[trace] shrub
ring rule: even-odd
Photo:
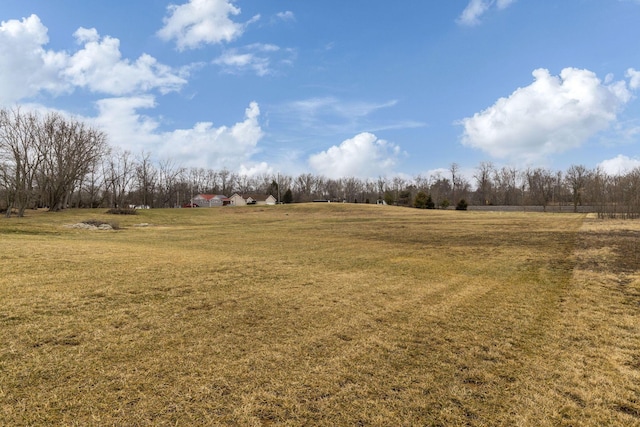
[[[137,215],[137,211],[135,209],[125,208],[111,208],[113,209],[109,209],[106,213],[110,214],[123,215]]]
[[[435,203],[432,198],[430,194],[429,194],[427,198],[426,204],[426,208],[429,209],[434,209],[435,207]]]
[[[427,194],[423,191],[419,191],[416,196],[414,200],[414,207],[418,208],[423,209],[427,207],[427,202],[428,198]]]
[[[467,210],[468,204],[465,199],[461,199],[456,206],[455,210]]]

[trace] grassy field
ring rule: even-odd
[[[576,214],[507,213],[431,211],[367,205],[309,204],[268,207],[150,210],[135,216],[112,217],[101,211],[74,210],[60,213],[28,212],[27,218],[0,219],[0,425],[241,425],[520,426],[640,425],[640,327],[639,222],[598,221]],[[119,221],[120,230],[90,231],[64,227],[87,219]]]

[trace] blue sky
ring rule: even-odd
[[[151,0],[123,2],[100,0],[2,0],[0,11],[0,105],[60,111],[79,117],[107,131],[111,145],[139,154],[145,150],[158,160],[170,159],[186,167],[225,168],[247,174],[280,172],[295,175],[308,172],[329,177],[427,176],[456,163],[470,176],[481,161],[491,161],[495,166],[546,167],[562,171],[572,164],[603,168],[612,173],[640,165],[640,48],[640,0],[408,0],[396,2],[374,0],[326,1],[276,0]]]

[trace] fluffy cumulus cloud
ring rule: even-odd
[[[251,156],[257,152],[257,144],[263,136],[263,132],[259,123],[260,110],[257,102],[252,102],[246,110],[244,120],[229,127],[225,126],[216,127],[210,122],[197,123],[192,129],[178,130],[162,134],[162,146],[160,150],[160,155],[166,158],[170,157],[183,159],[184,163],[195,166],[205,166],[213,168],[224,168],[239,169],[243,164],[250,161]]]
[[[168,16],[164,18],[164,27],[159,30],[157,34],[163,41],[175,40],[178,49],[181,50],[198,48],[204,44],[215,44],[232,41],[241,36],[248,24],[259,19],[259,15],[254,16],[248,23],[240,23],[233,21],[232,17],[240,14],[241,10],[233,4],[233,0],[191,0],[181,5],[172,5],[168,7]]]
[[[163,134],[161,146],[159,154],[165,158],[179,158],[187,165],[219,169],[224,167],[236,170],[251,160],[251,156],[257,152],[257,145],[264,134],[259,122],[260,108],[256,102],[252,102],[246,110],[244,120],[229,127],[225,126],[216,127],[210,122],[197,123],[192,129],[180,129]]]
[[[13,103],[18,100],[36,95],[40,91],[45,90],[55,93],[59,93],[70,90],[69,84],[60,78],[58,74],[60,69],[66,65],[66,58],[64,54],[47,51],[42,47],[48,43],[48,30],[36,15],[31,15],[30,17],[19,20],[4,21],[0,23],[0,57],[4,59],[0,61],[0,103],[5,104]]]
[[[338,178],[351,176],[365,178],[388,174],[396,164],[401,153],[400,147],[378,138],[373,134],[364,132],[344,141],[338,146],[333,146],[327,150],[310,156],[309,165],[317,172],[330,178]]]
[[[636,158],[631,158],[627,156],[623,155],[619,155],[614,158],[606,160],[600,163],[598,167],[608,174],[611,175],[619,175],[624,174],[632,170],[640,167],[640,159]]]
[[[138,96],[103,99],[97,102],[99,113],[97,117],[88,120],[108,132],[111,145],[134,152],[148,151],[164,159],[173,159],[183,166],[220,169],[225,167],[234,170],[242,169],[260,171],[266,169],[267,165],[253,165],[251,158],[258,150],[257,146],[264,133],[259,122],[260,112],[259,105],[253,101],[245,111],[244,119],[230,126],[216,126],[211,122],[198,122],[192,128],[167,131],[160,131],[161,123],[141,113],[140,110],[151,109],[157,105],[153,96]]]
[[[102,99],[96,102],[98,113],[97,117],[88,120],[98,127],[103,129],[109,136],[109,144],[134,152],[153,151],[152,147],[158,144],[160,140],[158,132],[159,123],[153,119],[140,113],[139,110],[151,109],[155,108],[156,104],[154,97],[150,95],[113,98]]]
[[[162,93],[177,90],[186,83],[184,76],[170,67],[159,63],[156,59],[146,54],[141,55],[137,60],[132,62],[121,57],[120,42],[117,38],[107,37],[101,38],[95,29],[80,28],[74,34],[76,41],[84,47],[67,58],[62,74],[69,82],[75,86],[86,88],[94,92],[99,92],[111,95],[122,95],[142,91],[147,91],[158,88]]]
[[[21,20],[13,20],[0,23],[0,57],[12,59],[8,61],[0,61],[0,102],[6,104],[32,97],[43,91],[58,95],[65,92],[70,92],[77,88],[85,88],[91,91],[112,96],[120,96],[157,89],[162,93],[177,90],[186,83],[185,72],[174,70],[170,67],[159,63],[154,57],[144,54],[134,61],[122,58],[118,39],[110,37],[101,38],[95,29],[80,28],[74,33],[77,43],[83,47],[72,54],[64,51],[56,52],[44,48],[48,42],[47,29],[35,14]]]
[[[493,106],[459,122],[465,127],[462,139],[463,144],[480,149],[495,157],[524,162],[536,162],[550,155],[578,147],[595,134],[607,128],[616,120],[618,112],[632,97],[624,81],[603,83],[592,71],[572,68],[566,68],[557,76],[552,76],[547,69],[538,69],[533,72],[534,82],[530,85],[516,90],[508,98],[500,98]]]
[[[504,9],[516,1],[514,0],[471,0],[458,18],[458,23],[462,25],[476,25],[480,23],[480,18],[492,8],[496,8],[500,10]]]

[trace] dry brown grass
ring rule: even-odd
[[[72,211],[55,214],[30,212],[26,219],[0,219],[0,425],[597,425],[640,425],[640,334],[638,328],[640,285],[637,270],[637,223],[587,220],[582,215],[427,211],[376,206],[331,204],[211,209],[153,210],[119,219],[121,231],[70,230],[63,225],[91,218],[112,220],[98,212]]]

